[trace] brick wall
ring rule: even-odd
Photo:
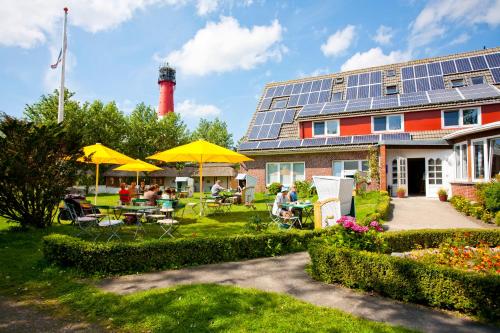
[[[275,155],[255,156],[250,156],[255,160],[253,161],[245,162],[246,169],[248,174],[257,178],[256,192],[264,192],[266,185],[266,163],[273,162],[305,162],[305,175],[307,180],[311,181],[313,176],[317,176],[332,175],[332,162],[335,160],[368,160],[368,151],[352,151],[350,152],[314,153],[306,154]],[[373,183],[369,185],[369,189],[378,189],[378,184]]]
[[[452,181],[451,186],[451,194],[454,195],[459,195],[464,197],[470,200],[476,200],[475,193],[476,195],[475,184],[471,183],[453,183]]]

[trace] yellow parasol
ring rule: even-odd
[[[99,164],[119,164],[134,163],[135,161],[134,159],[127,156],[105,146],[99,143],[93,145],[87,146],[83,148],[84,156],[79,158],[78,161],[88,163],[96,164],[96,177],[95,200],[95,204],[97,204],[98,185],[99,175]]]
[[[138,177],[139,179],[139,172],[142,171],[147,171],[145,172],[153,171],[162,170],[162,168],[156,166],[140,160],[136,159],[133,163],[129,163],[125,164],[113,169],[113,170],[122,171],[136,171],[136,184],[139,184]]]
[[[199,163],[200,191],[200,216],[203,212],[202,198],[203,196],[203,163],[218,162],[235,163],[247,161],[251,161],[252,159],[233,151],[208,142],[203,140],[199,140],[194,142],[167,150],[148,157],[150,159],[160,160],[166,162],[195,162]]]

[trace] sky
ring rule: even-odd
[[[190,129],[194,129],[201,117],[211,119],[218,117],[226,122],[236,141],[244,135],[266,83],[317,75],[491,47],[500,46],[500,0],[452,0],[430,1],[405,0],[351,1],[191,0],[2,0],[0,14],[0,111],[22,118],[24,106],[37,101],[41,96],[59,87],[59,69],[52,70],[49,65],[54,63],[61,47],[63,7],[69,7],[66,87],[76,93],[75,98],[81,102],[99,99],[105,102],[115,101],[120,109],[129,114],[140,101],[157,108],[159,92],[157,80],[160,63],[169,62],[177,71],[177,84],[175,94],[175,111],[180,113]]]

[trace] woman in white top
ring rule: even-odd
[[[280,192],[277,194],[274,202],[272,211],[273,215],[280,216],[289,217],[293,215],[291,211],[285,210],[282,208],[282,204],[289,202],[288,195],[288,189],[284,187],[282,187]]]

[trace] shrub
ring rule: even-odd
[[[495,224],[498,226],[500,226],[500,211],[498,211],[495,216]]]
[[[312,183],[309,181],[305,180],[303,181],[295,181],[294,185],[296,186],[298,196],[300,197],[298,198],[309,198],[311,195]]]
[[[320,242],[313,241],[309,248],[312,263],[311,272],[314,278],[329,283],[340,283],[348,287],[372,291],[400,300],[426,304],[447,309],[452,309],[478,315],[489,320],[500,320],[500,276],[461,271],[456,269],[383,254],[344,248],[336,248]]]
[[[484,210],[480,218],[483,222],[488,223],[490,223],[494,216],[491,212]]]
[[[321,235],[325,231],[315,232],[298,233],[287,231],[287,232],[252,235],[241,235],[228,237],[184,238],[168,240],[155,240],[139,242],[114,242],[106,243],[92,242],[65,235],[55,234],[44,237],[43,242],[43,254],[48,261],[62,266],[73,267],[87,274],[99,273],[104,274],[120,274],[151,271],[197,265],[279,255],[306,250],[308,242],[314,237]]]
[[[378,202],[375,208],[375,212],[369,214],[359,221],[359,224],[364,225],[369,225],[372,221],[376,221],[381,222],[387,220],[390,212],[390,198],[387,191],[380,191],[380,197]]]
[[[268,187],[268,192],[273,195],[275,195],[280,192],[281,188],[282,187],[280,183],[276,182],[275,183],[271,183]]]
[[[260,215],[254,214],[249,217],[245,227],[248,231],[255,232],[261,232],[267,230],[269,226],[269,224],[267,221],[263,221],[263,220]]]
[[[491,212],[495,213],[500,210],[500,182],[495,181],[493,182],[488,183],[484,190],[484,202],[485,208]]]

